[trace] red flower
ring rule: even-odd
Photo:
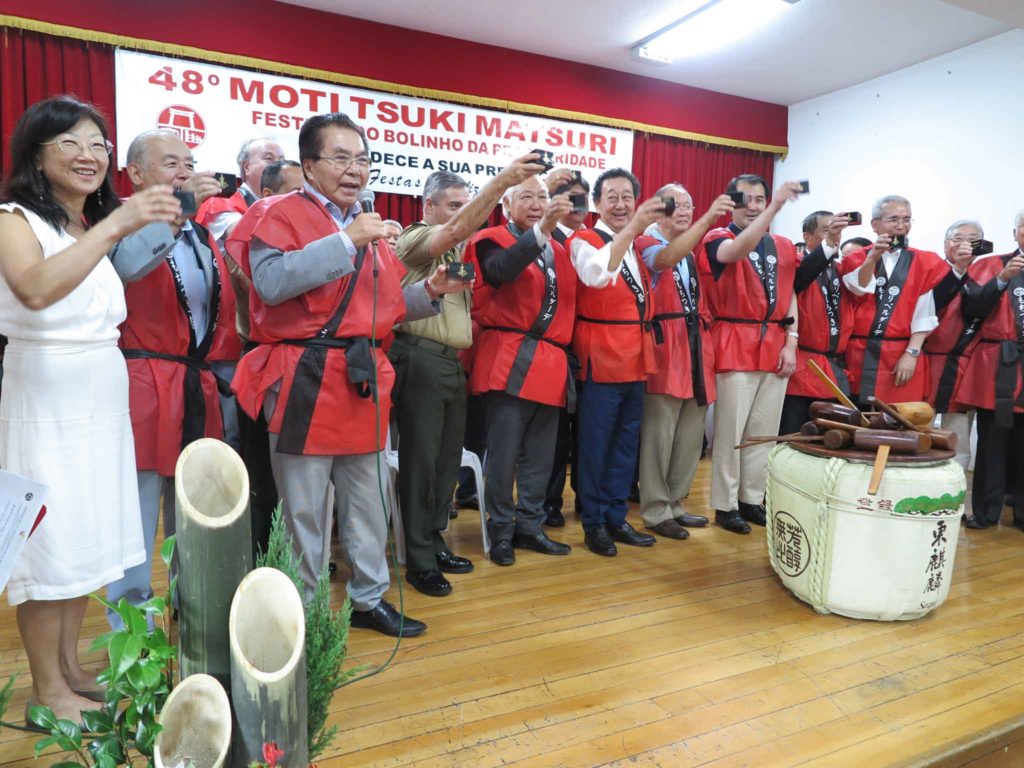
[[[268,742],[263,745],[263,756],[268,768],[276,768],[279,759],[285,754],[284,750],[279,749],[276,742]]]

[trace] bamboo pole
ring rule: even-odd
[[[162,728],[155,741],[154,758],[156,768],[223,768],[231,742],[232,713],[227,695],[221,684],[210,675],[196,674],[181,681],[169,695],[158,721]]]
[[[232,602],[230,618],[231,670],[231,691],[237,726],[234,737],[233,765],[244,768],[254,761],[261,761],[263,743],[274,742],[285,752],[280,764],[286,768],[308,768],[307,695],[304,609],[297,589],[288,576],[274,568],[257,568],[241,581]]]
[[[179,570],[177,590],[180,620],[180,644],[179,655],[182,679],[198,672],[213,675],[226,689],[230,689],[230,653],[228,633],[228,618],[235,589],[252,567],[252,555],[248,473],[239,456],[226,443],[205,437],[188,445],[179,457],[175,471],[177,551]]]

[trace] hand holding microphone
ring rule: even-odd
[[[358,201],[363,212],[344,230],[355,246],[359,248],[386,237],[386,232],[381,216],[373,211],[374,195],[372,191],[365,189],[360,191]]]

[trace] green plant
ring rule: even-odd
[[[346,680],[358,673],[358,669],[346,670],[342,669],[346,654],[351,607],[347,596],[341,611],[332,611],[330,605],[330,584],[327,566],[319,575],[313,595],[307,599],[299,572],[299,563],[295,554],[291,535],[286,530],[280,503],[274,513],[267,551],[257,556],[257,567],[273,567],[286,574],[296,586],[304,602],[306,632],[305,639],[307,683],[308,753],[311,762],[324,753],[337,734],[338,726],[327,727],[328,709],[335,690]]]
[[[93,595],[100,603],[117,612],[124,624],[124,628],[103,634],[93,641],[91,650],[106,649],[110,664],[98,677],[96,681],[106,686],[106,700],[99,709],[83,711],[81,724],[65,719],[58,719],[49,707],[37,706],[30,708],[27,714],[32,723],[48,730],[50,735],[39,740],[34,747],[36,757],[53,745],[70,754],[70,760],[56,763],[57,768],[76,766],[94,766],[104,768],[135,764],[141,757],[151,767],[155,739],[161,728],[156,719],[173,685],[172,662],[177,652],[164,631],[169,598],[156,596],[139,606],[133,606],[123,599],[115,605],[97,595]],[[170,565],[175,541],[172,535],[162,545],[161,556],[165,564]],[[13,677],[0,693],[0,718],[9,700]],[[160,626],[149,627],[149,615],[159,619]],[[174,593],[175,581],[171,581],[170,594]],[[119,709],[122,700],[127,700],[126,707]]]

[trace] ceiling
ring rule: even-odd
[[[682,0],[522,0],[501,2],[474,0],[278,0],[338,14],[604,67],[779,104],[789,105],[865,81],[975,43],[1024,24],[1024,3],[1019,0],[801,0],[783,9],[762,29],[743,35],[743,18],[736,18],[734,29],[722,34],[735,40],[713,52],[661,66],[631,60],[630,47],[680,17],[680,7],[692,5]]]

